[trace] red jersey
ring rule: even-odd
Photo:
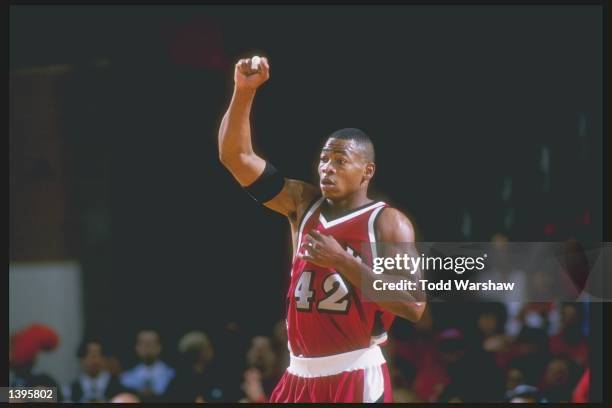
[[[337,271],[319,266],[294,256],[288,295],[287,328],[290,351],[293,355],[303,357],[316,357],[327,356],[365,348],[373,344],[383,344],[387,338],[386,332],[394,319],[394,315],[381,309],[374,301],[364,301],[360,288],[355,287]],[[375,222],[378,215],[387,205],[383,202],[373,202],[353,210],[349,213],[333,220],[327,220],[321,212],[321,208],[324,198],[320,198],[311,205],[301,220],[298,231],[297,249],[298,253],[304,241],[304,236],[314,229],[325,235],[332,235],[345,250],[371,267],[374,248],[372,244],[376,242]]]

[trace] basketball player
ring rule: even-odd
[[[410,220],[398,210],[368,198],[367,189],[375,171],[373,144],[365,133],[357,129],[343,129],[333,133],[322,148],[318,169],[320,180],[318,187],[298,180],[284,178],[271,164],[255,154],[252,147],[249,116],[257,88],[269,79],[269,64],[265,57],[257,66],[249,59],[242,59],[235,65],[233,97],[221,123],[218,137],[220,159],[233,176],[253,198],[267,207],[286,216],[291,224],[294,254],[288,298],[287,325],[290,355],[290,365],[271,395],[270,402],[392,402],[389,372],[379,345],[386,341],[386,333],[396,315],[416,322],[424,312],[425,302],[417,303],[408,294],[402,301],[384,302],[366,301],[360,289],[365,285],[370,285],[382,276],[374,274],[371,268],[372,252],[363,249],[366,242],[414,242],[414,232]]]

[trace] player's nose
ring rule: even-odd
[[[327,175],[335,173],[335,170],[332,165],[329,162],[324,164],[323,165],[321,168],[321,172],[326,175]]]

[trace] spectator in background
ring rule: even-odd
[[[506,389],[506,396],[509,400],[513,392],[519,385],[525,385],[525,376],[520,366],[516,366],[516,364],[510,363],[506,370],[506,381],[505,385]]]
[[[268,396],[265,391],[263,385],[261,372],[258,369],[251,367],[244,372],[244,380],[241,387],[245,395],[239,402],[244,403],[263,403],[267,402]]]
[[[106,359],[106,365],[107,369],[111,374],[111,375],[119,377],[123,370],[121,362],[117,356],[113,355],[107,355],[105,361]]]
[[[502,353],[508,350],[510,340],[506,335],[504,330],[507,318],[507,310],[504,304],[496,302],[484,302],[477,305],[476,325],[477,337],[484,351],[494,353]]]
[[[41,351],[51,351],[56,349],[59,344],[59,338],[55,330],[45,325],[35,323],[22,330],[16,332],[11,336],[9,344],[9,387],[36,387],[40,386],[49,387],[56,387],[58,394],[58,401],[63,401],[63,397],[61,389],[56,381],[48,374],[37,372],[35,368],[36,358]]]
[[[584,367],[588,364],[588,345],[583,331],[584,313],[584,304],[580,303],[566,302],[561,305],[561,328],[560,332],[551,337],[549,343],[551,353],[568,355],[574,362]]]
[[[500,401],[503,397],[503,375],[490,354],[482,350],[480,344],[470,344],[459,330],[453,329],[447,329],[440,333],[438,342],[442,359],[446,366],[448,382],[437,401],[444,402],[460,401],[467,402]]]
[[[540,388],[548,402],[571,402],[572,392],[578,381],[578,366],[565,356],[553,356],[547,364]]]
[[[117,377],[112,375],[106,368],[106,363],[103,345],[100,341],[91,339],[80,344],[77,354],[80,361],[82,371],[78,378],[73,382],[70,388],[70,395],[69,399],[73,402],[107,402],[114,396],[124,391]]]
[[[277,368],[276,368],[279,372],[283,372],[289,365],[289,357],[288,342],[286,321],[284,319],[279,321],[274,325],[273,330],[272,344],[273,348],[276,355],[276,360]]]
[[[248,402],[265,402],[283,374],[279,371],[279,367],[277,363],[277,357],[272,347],[272,343],[270,338],[265,336],[255,336],[251,342],[251,346],[247,352],[247,369],[244,374],[244,380],[242,388],[245,393]]]
[[[420,402],[419,398],[412,389],[412,387],[416,373],[416,369],[412,363],[401,358],[394,358],[396,359],[386,361],[392,361],[390,368],[390,372],[393,394],[393,402],[398,403],[403,403]]]
[[[508,310],[509,319],[513,322],[506,327],[506,332],[514,338],[519,334],[523,327],[527,327],[544,329],[547,334],[551,335],[557,332],[560,326],[560,315],[558,305],[554,302],[529,302],[525,303],[511,302],[506,303]],[[541,272],[534,272],[535,275],[545,275]],[[550,299],[555,295],[550,295]],[[534,279],[540,279],[535,276]]]
[[[559,278],[558,272],[553,265],[557,263],[557,259],[551,259],[550,255],[545,255],[542,260],[529,271],[527,286],[528,297],[531,301],[521,305],[517,313],[511,310],[511,314],[520,322],[521,327],[527,326],[531,327],[544,329],[548,335],[552,335],[558,332],[560,325],[560,318],[559,303],[554,299],[562,299],[564,295]]]
[[[118,350],[116,350],[117,346],[110,343],[104,343],[105,366],[106,370],[113,376],[120,378],[121,373],[124,371],[121,361],[118,356]]]
[[[141,363],[129,370],[121,374],[120,379],[123,386],[138,393],[142,402],[154,401],[158,401],[160,396],[164,394],[170,382],[175,374],[175,370],[159,359],[162,349],[159,333],[154,330],[141,330],[137,335],[135,350]]]
[[[130,393],[124,392],[126,393],[121,393],[112,398],[110,402],[113,403],[140,403],[141,401],[137,395]]]
[[[211,342],[206,334],[200,331],[193,331],[186,334],[180,339],[178,347],[180,355],[180,363],[177,368],[177,374],[171,382],[168,388],[165,400],[173,402],[217,402],[221,400],[223,396],[223,388],[219,383],[219,376],[212,367],[215,353]]]
[[[511,354],[513,357],[508,365],[513,367],[523,373],[525,383],[531,385],[537,385],[542,377],[544,370],[549,359],[548,338],[545,329],[524,326],[512,346]]]
[[[540,392],[537,387],[529,385],[519,385],[514,389],[510,391],[508,401],[511,403],[543,403],[547,402],[545,398],[543,398]]]

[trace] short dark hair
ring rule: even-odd
[[[344,140],[352,140],[358,143],[362,148],[365,157],[368,161],[375,162],[375,155],[374,146],[369,136],[363,131],[359,129],[355,128],[345,128],[334,131],[327,139],[328,140],[332,138]]]
[[[162,344],[162,337],[160,331],[158,330],[154,327],[148,326],[142,326],[141,328],[136,331],[135,340],[138,341],[139,336],[144,332],[151,332],[156,334],[159,343]]]
[[[82,342],[79,346],[77,352],[77,356],[79,359],[83,359],[87,354],[89,345],[94,344],[99,344],[102,351],[103,356],[104,354],[104,346],[102,342],[98,339],[93,338],[91,339],[87,339]]]

